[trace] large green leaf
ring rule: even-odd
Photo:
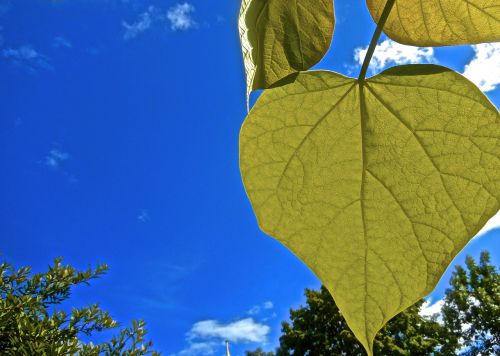
[[[384,32],[390,37],[400,43],[419,46],[436,46],[466,44],[500,41],[500,0],[397,0],[384,27]],[[367,0],[367,4],[374,20],[378,22],[387,0]]]
[[[390,69],[360,84],[354,79],[325,71],[312,71],[285,78],[289,84],[265,91],[247,117],[240,133],[240,163],[244,184],[262,230],[282,242],[313,270],[330,291],[352,330],[370,354],[374,336],[387,321],[431,291],[453,258],[499,208],[500,189],[500,119],[498,111],[471,82],[451,70],[433,65],[409,65]]]
[[[332,39],[334,26],[333,0],[242,0],[239,22],[239,28],[245,68],[247,79],[247,95],[254,89],[264,89],[293,72],[307,70],[318,62],[328,50]]]

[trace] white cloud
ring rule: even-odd
[[[251,308],[247,311],[247,314],[252,315],[256,315],[260,313],[262,312],[260,311],[272,309],[274,306],[272,302],[271,301],[267,301],[261,304],[257,305],[256,305]]]
[[[487,233],[492,230],[500,228],[500,212],[496,212],[498,213],[492,217],[483,227],[475,236],[474,238],[477,238]]]
[[[138,221],[142,223],[145,223],[149,221],[150,220],[150,216],[147,210],[143,209],[142,209],[137,217]]]
[[[57,169],[63,162],[68,160],[71,156],[69,154],[58,149],[51,149],[49,153],[45,158],[45,164],[50,167],[54,169]]]
[[[266,309],[272,309],[274,306],[272,302],[271,301],[267,301],[263,303],[263,308]]]
[[[195,9],[193,5],[186,3],[181,4],[177,4],[169,9],[167,12],[167,18],[170,23],[170,28],[175,31],[180,30],[187,30],[192,28],[197,25],[191,16]]]
[[[262,319],[262,321],[269,321],[269,320],[277,318],[277,314],[278,313],[274,312],[272,314]]]
[[[431,303],[431,301],[427,299],[421,307],[419,313],[420,316],[430,318],[437,314],[438,314],[437,322],[442,322],[442,317],[439,315],[444,304],[444,300],[441,299],[434,303]]]
[[[150,28],[153,22],[157,20],[159,16],[157,9],[153,6],[149,6],[147,10],[140,15],[138,20],[130,24],[125,21],[122,22],[122,25],[125,30],[124,35],[124,39],[126,40],[135,38],[136,36]]]
[[[251,318],[246,318],[231,323],[223,324],[215,320],[210,320],[200,321],[194,324],[188,334],[188,338],[191,340],[198,339],[217,339],[226,340],[237,343],[242,343],[250,342],[261,343],[266,342],[270,330],[269,326],[257,322]]]
[[[470,296],[466,299],[468,299],[468,302],[476,307],[479,307],[481,304],[480,300],[479,300],[473,296]]]
[[[149,6],[144,12],[140,14],[135,22],[131,23],[122,20],[122,25],[124,29],[124,34],[123,38],[126,40],[132,39],[136,37],[140,34],[148,30],[156,23],[163,23],[167,22],[173,31],[186,30],[196,27],[197,25],[191,15],[195,10],[194,6],[188,3],[184,3],[180,4],[177,4],[168,9],[166,12],[153,6]]]
[[[436,62],[433,48],[427,47],[416,47],[403,45],[389,39],[380,42],[377,46],[372,57],[369,68],[371,72],[377,72],[388,66],[413,63],[432,63]],[[362,65],[368,49],[368,47],[365,48],[359,47],[354,50],[354,58],[358,67]]]
[[[486,92],[491,91],[497,88],[498,84],[500,84],[500,42],[498,43],[485,43],[471,46],[475,53],[474,58],[465,66],[463,75],[476,84],[482,91]]]
[[[51,65],[48,57],[35,50],[31,45],[25,45],[18,48],[9,48],[3,49],[2,53],[2,57],[10,61],[14,64],[24,67],[32,72],[36,71],[36,69],[44,69],[49,70],[53,69]]]
[[[213,355],[218,347],[222,344],[219,342],[209,341],[207,342],[196,342],[190,343],[188,347],[179,352],[177,355],[182,356],[188,356],[209,355]]]
[[[236,344],[241,343],[256,343],[263,344],[267,343],[267,338],[270,332],[270,327],[262,322],[270,318],[259,321],[254,320],[251,316],[227,323],[223,323],[217,320],[204,320],[194,323],[191,328],[186,334],[186,340],[187,346],[182,350],[172,356],[192,356],[211,355],[220,352],[226,341]],[[263,310],[270,310],[275,307],[271,301],[266,301],[250,309],[250,311],[257,307],[259,313]]]
[[[72,48],[72,43],[67,39],[63,36],[58,36],[56,37],[55,37],[52,43],[52,46],[55,48],[65,48],[69,49]]]
[[[247,311],[247,314],[251,315],[255,315],[260,313],[261,309],[260,305],[256,305],[254,306]]]

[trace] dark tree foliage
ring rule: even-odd
[[[256,350],[252,351],[247,351],[245,352],[245,356],[273,356],[276,355],[272,352],[266,352],[261,349],[262,348],[257,348]]]
[[[0,355],[68,355],[72,354],[87,355],[134,355],[159,354],[150,350],[152,342],[145,342],[144,321],[133,321],[131,326],[120,330],[118,334],[108,342],[97,344],[81,341],[81,335],[91,336],[96,332],[118,327],[118,323],[105,311],[95,304],[82,308],[73,308],[70,313],[54,308],[59,304],[69,298],[73,287],[80,284],[89,284],[90,280],[101,277],[109,268],[105,265],[99,265],[94,269],[89,268],[85,271],[78,271],[67,265],[62,265],[62,260],[57,258],[47,272],[31,275],[30,267],[23,267],[16,271],[10,263],[0,263]]]
[[[488,252],[482,252],[478,265],[471,256],[466,258],[466,269],[458,265],[450,280],[450,287],[446,290],[441,314],[428,318],[419,315],[423,300],[394,317],[378,334],[374,342],[375,355],[459,355],[463,356],[500,355],[500,278],[497,269],[491,265]],[[295,310],[290,309],[290,322],[283,322],[279,348],[273,353],[264,353],[260,348],[252,352],[247,352],[247,356],[275,356],[303,355],[316,356],[339,355],[366,355],[365,351],[353,335],[328,291],[323,287],[318,291],[305,289],[306,305]]]
[[[450,282],[451,286],[446,292],[442,312],[442,317],[446,326],[454,336],[454,342],[444,346],[443,351],[451,352],[455,350],[462,349],[461,355],[500,355],[500,276],[496,267],[490,264],[490,255],[486,252],[482,252],[478,265],[469,255],[466,260],[466,269],[457,265]]]
[[[323,287],[318,291],[306,289],[305,295],[307,300],[307,306],[290,311],[291,324],[287,322],[282,323],[282,335],[280,339],[280,346],[277,352],[277,356],[297,355],[366,355],[364,349],[350,330],[329,292]],[[419,310],[422,300],[395,317],[380,331],[376,338],[374,345],[376,355],[420,355],[431,354],[436,347],[442,344],[445,333],[443,327],[435,321],[424,318],[419,315]]]

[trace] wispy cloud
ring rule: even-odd
[[[3,49],[1,53],[3,58],[13,63],[13,64],[24,68],[31,72],[35,72],[37,69],[52,70],[53,68],[48,57],[39,52],[29,45],[25,45],[17,48],[7,48]]]
[[[201,341],[199,342],[193,342],[189,344],[189,346],[182,350],[176,355],[181,356],[194,356],[211,355],[215,354],[217,348],[223,345],[220,341],[217,342],[213,341]]]
[[[63,36],[58,36],[54,38],[52,42],[52,46],[55,48],[64,48],[68,49],[72,48],[72,43],[67,39]]]
[[[177,294],[179,290],[196,270],[199,265],[179,265],[163,260],[152,260],[145,263],[144,268],[147,271],[155,271],[154,275],[149,273],[143,278],[142,271],[138,271],[137,280],[141,280],[141,293],[136,293],[138,285],[132,284],[125,285],[124,289],[124,293],[128,294],[132,299],[133,303],[137,303],[141,309],[153,309],[157,310],[178,309],[182,308],[178,301]],[[158,284],[158,279],[163,282]]]
[[[146,222],[150,221],[150,216],[147,210],[143,209],[141,209],[141,210],[137,217],[137,220],[142,223],[146,223]]]
[[[251,315],[255,315],[259,314],[264,310],[269,310],[273,308],[274,306],[272,302],[270,301],[269,301],[264,302],[264,303],[252,306],[247,312],[247,314]]]
[[[61,165],[62,164],[70,158],[70,155],[66,152],[62,151],[58,149],[53,149],[49,151],[49,152],[45,157],[44,161],[46,166],[47,166],[53,169],[58,169]]]
[[[475,236],[474,238],[477,238],[487,233],[492,230],[496,229],[500,229],[500,212],[497,212],[483,227]]]
[[[149,6],[145,11],[138,15],[138,19],[133,22],[122,21],[122,26],[124,29],[123,39],[130,40],[151,29],[156,24],[167,24],[172,31],[184,31],[198,27],[196,21],[193,19],[192,14],[195,10],[194,6],[186,2],[181,4],[179,3],[171,7],[167,10],[163,10],[154,6]]]
[[[68,183],[74,184],[78,182],[78,178],[74,174],[70,172],[66,169],[66,164],[71,158],[70,154],[60,148],[56,147],[51,149],[39,163],[44,165],[52,170],[57,172],[67,179]]]
[[[167,18],[170,23],[170,28],[174,31],[183,30],[187,30],[193,28],[197,26],[197,24],[194,20],[191,15],[195,10],[194,6],[188,3],[184,3],[180,4],[177,4],[169,9],[167,12]]]
[[[465,66],[463,75],[476,84],[482,91],[487,92],[496,89],[500,82],[500,43],[485,43],[471,46],[476,54],[471,61]]]
[[[263,303],[263,308],[266,309],[271,309],[275,306],[274,305],[271,301],[267,301]]]
[[[416,47],[403,45],[389,39],[379,43],[375,50],[370,63],[369,69],[371,73],[377,72],[389,66],[413,63],[433,63],[438,62],[434,56],[434,50],[430,47]],[[362,65],[367,53],[368,47],[359,47],[354,49],[354,59],[356,63],[355,67],[358,68]]]
[[[136,37],[150,28],[153,22],[159,19],[159,11],[153,6],[149,6],[147,10],[139,15],[138,20],[132,23],[128,23],[125,21],[122,22],[122,25],[125,31],[124,34],[124,39],[127,40],[132,39]]]

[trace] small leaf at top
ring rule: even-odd
[[[334,22],[333,0],[242,0],[239,21],[239,29],[245,69],[247,80],[247,97],[253,89],[265,89],[291,73],[306,70],[318,63],[328,50],[333,36]]]
[[[245,187],[262,230],[280,241],[310,267],[332,294],[348,324],[371,356],[374,336],[390,319],[432,291],[450,262],[466,244],[499,209],[500,188],[500,117],[497,110],[477,87],[462,76],[446,68],[433,65],[410,65],[392,68],[363,82],[331,72],[319,71],[300,73],[286,85],[267,90],[258,100],[243,125],[240,136],[240,166]]]
[[[471,44],[500,41],[500,0],[397,0],[384,27],[384,32],[395,41],[405,44],[419,46],[443,46],[448,45]],[[380,17],[387,0],[366,0],[373,19],[378,23]]]

